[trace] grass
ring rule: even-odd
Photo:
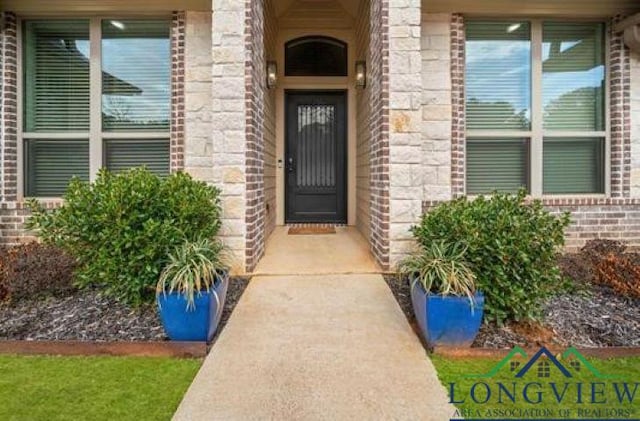
[[[38,356],[0,356],[0,420],[169,420],[201,364],[200,360],[156,358],[120,357],[60,357]]]
[[[501,359],[450,359],[433,355],[432,360],[437,369],[439,378],[449,393],[453,386],[455,404],[459,411],[454,417],[490,419],[527,419],[542,418],[579,419],[640,419],[640,374],[640,358],[587,359],[601,374],[617,378],[597,378],[583,366],[577,371],[570,367],[572,378],[566,378],[555,366],[551,365],[549,378],[539,378],[536,365],[521,379],[515,378],[515,373],[521,369],[527,360],[521,359],[521,364],[513,373],[509,363],[502,367],[495,376],[488,378],[470,378],[469,375],[488,373]],[[622,384],[626,381],[631,392],[636,388],[635,396],[630,404],[626,398],[620,405],[614,384],[622,391]],[[539,403],[527,403],[523,396],[523,386],[528,383],[540,383],[540,388],[536,385],[530,386],[528,397],[533,402],[538,401],[537,392],[543,392]],[[486,383],[475,387],[476,401],[483,402],[487,397],[487,385],[492,394],[486,403],[475,403],[470,394],[471,389],[475,383]],[[499,393],[498,381],[510,390],[515,387],[515,403],[503,391]],[[559,404],[550,383],[555,383],[557,392],[561,394],[567,384],[566,393]],[[578,383],[582,384],[582,403],[578,403]],[[593,386],[596,391],[594,396],[596,401],[606,400],[606,403],[591,403]]]

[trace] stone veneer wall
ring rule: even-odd
[[[212,94],[211,117],[211,127],[213,150],[211,166],[215,174],[215,181],[222,191],[223,210],[222,219],[222,239],[233,255],[232,270],[236,272],[245,272],[246,255],[246,225],[247,203],[246,193],[247,127],[247,118],[245,69],[246,65],[245,46],[246,37],[245,28],[248,2],[240,1],[213,0],[212,7],[214,11],[211,25],[212,37],[211,53],[212,61],[212,69],[211,90]]]
[[[368,75],[368,85],[371,111],[369,119],[369,129],[371,133],[370,158],[370,246],[373,254],[380,265],[384,268],[389,268],[389,115],[389,13],[389,0],[370,0],[370,43],[367,55]]]
[[[266,240],[275,228],[276,224],[277,205],[276,198],[276,170],[277,166],[276,149],[276,89],[267,90],[265,84],[264,91],[264,124],[263,128],[264,150],[264,183],[265,209],[264,236]],[[278,22],[276,17],[274,5],[272,0],[265,0],[264,13],[264,25],[265,61],[270,60],[275,60],[277,56],[277,44]]]
[[[434,200],[447,200],[451,198],[452,184],[451,164],[452,158],[452,93],[451,26],[451,14],[423,14],[422,19],[421,47],[422,63],[422,130],[423,188],[422,197]]]
[[[187,11],[186,16],[185,53],[185,135],[186,140],[184,170],[198,179],[210,183],[217,183],[222,181],[221,175],[216,173],[212,164],[213,154],[213,143],[211,129],[211,112],[212,96],[211,77],[212,71],[211,48],[211,12],[203,12]]]
[[[369,241],[371,228],[370,207],[371,196],[370,191],[370,155],[372,133],[370,129],[371,97],[371,86],[356,90],[356,131],[357,135],[356,142],[356,226],[362,235]],[[363,60],[367,61],[370,44],[370,11],[371,5],[369,0],[361,0],[357,16],[356,27],[356,60]]]
[[[389,209],[390,217],[389,232],[390,263],[393,267],[414,245],[408,228],[419,219],[421,212],[421,198],[423,193],[422,122],[422,65],[421,42],[421,0],[410,0],[400,2],[390,1],[389,6],[389,114],[390,118],[389,131],[389,177],[390,181],[389,194]]]

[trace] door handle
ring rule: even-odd
[[[295,168],[294,163],[294,161],[292,157],[289,157],[287,161],[288,164],[287,167],[288,172],[294,172]]]

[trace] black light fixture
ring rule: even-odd
[[[267,78],[266,76],[267,83],[267,87],[268,89],[272,89],[276,87],[277,79],[277,62],[275,61],[267,61],[266,72],[267,70]]]
[[[364,61],[356,61],[355,67],[356,75],[356,87],[358,88],[362,88],[362,89],[366,87],[366,81],[367,77],[366,72],[366,62]]]

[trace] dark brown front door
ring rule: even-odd
[[[286,223],[308,222],[325,223],[346,223],[346,95],[344,91],[329,91],[317,92],[287,91],[286,96],[286,145],[285,168],[286,189],[285,193],[286,205]]]

